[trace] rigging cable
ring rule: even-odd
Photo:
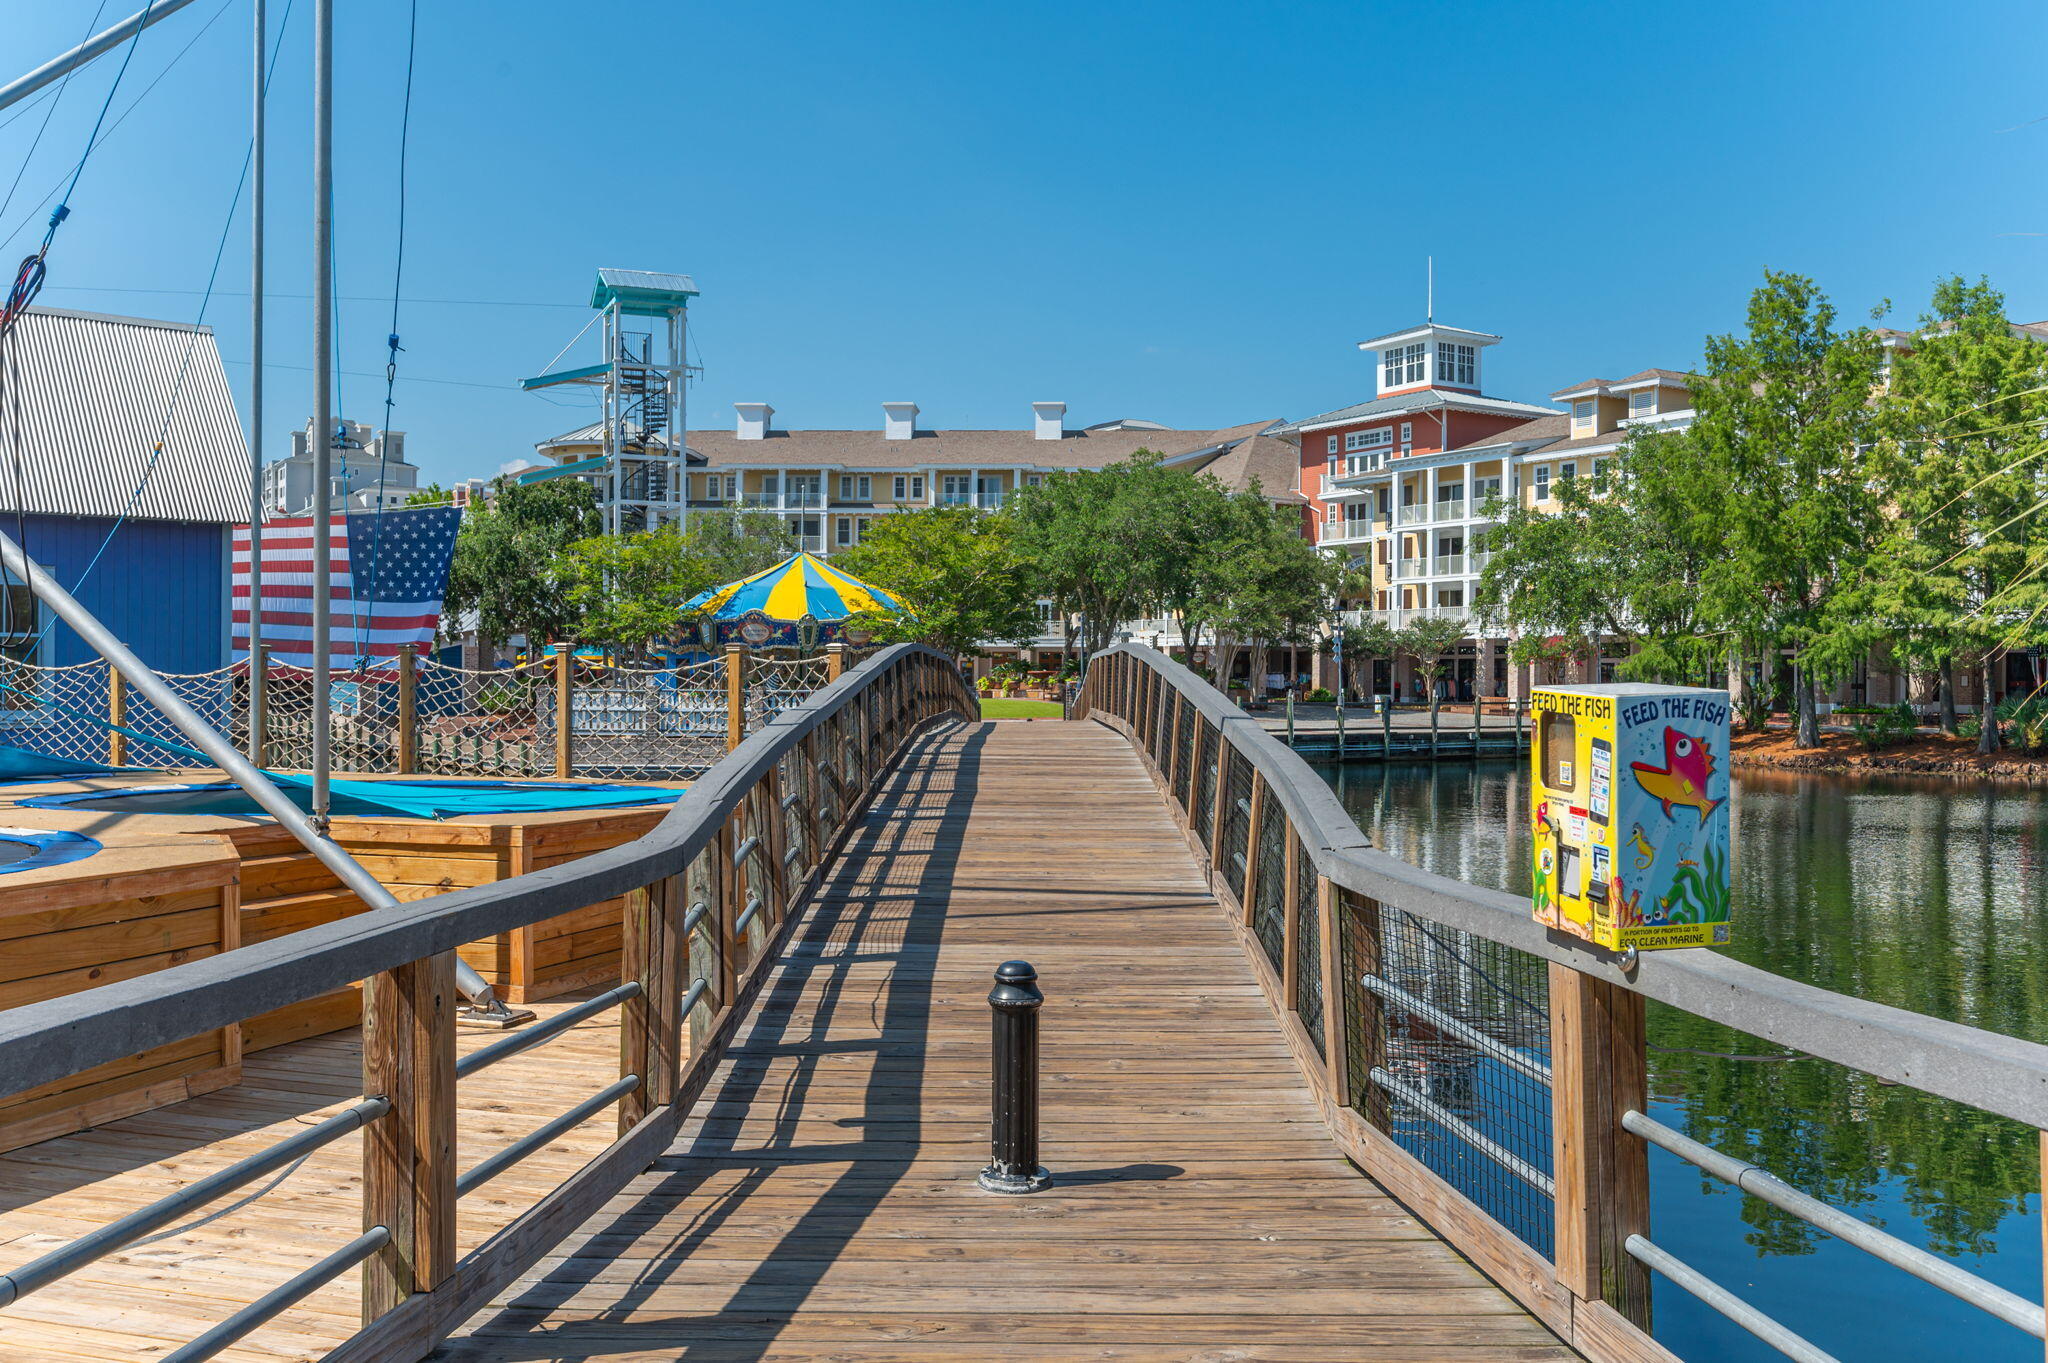
[[[192,361],[232,227],[247,182],[253,156],[252,137],[233,192],[200,302],[153,446],[139,478],[117,517],[70,589],[75,595],[91,576],[148,489],[159,464],[186,387]],[[287,0],[279,22],[278,48],[287,28],[294,0]],[[38,632],[31,658],[59,622],[54,617]],[[274,75],[280,53],[274,49],[264,79],[266,94]],[[17,464],[17,489],[22,488]],[[18,458],[19,445],[18,428],[15,443]]]
[[[386,368],[383,431],[379,439],[379,458],[374,511],[368,598],[358,597],[355,613],[356,667],[359,676],[368,666],[363,604],[365,598],[374,611],[384,546],[381,534],[389,460],[398,356],[402,351],[399,321],[406,233],[407,177],[410,113],[413,93],[417,30],[417,0],[410,3],[405,79],[397,167],[396,241]]]

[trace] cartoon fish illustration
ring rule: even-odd
[[[1707,799],[1706,790],[1714,768],[1714,760],[1699,740],[1674,727],[1666,726],[1664,733],[1665,766],[1659,768],[1640,761],[1631,763],[1635,778],[1643,790],[1661,802],[1665,816],[1670,819],[1674,804],[1694,808],[1702,824],[1722,801]]]
[[[1628,839],[1635,853],[1634,862],[1635,868],[1639,870],[1649,869],[1653,861],[1656,849],[1650,844],[1640,823],[1634,823]]]

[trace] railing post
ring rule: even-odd
[[[712,844],[715,849],[713,876],[716,894],[711,914],[716,923],[717,961],[717,1011],[721,1013],[731,1005],[736,994],[738,939],[737,924],[741,878],[733,860],[735,846],[732,822],[729,818]]]
[[[573,707],[573,647],[562,643],[555,657],[554,681],[555,743],[555,777],[568,780],[573,774],[572,721]]]
[[[1038,1162],[1038,1011],[1044,1002],[1034,969],[1028,962],[1013,960],[999,965],[988,1000],[992,1010],[991,1163],[977,1176],[978,1185],[989,1192],[1009,1194],[1032,1193],[1051,1185],[1051,1176]]]
[[[620,1026],[620,1077],[640,1075],[641,1086],[619,1099],[618,1132],[622,1136],[652,1112],[674,1100],[680,1081],[683,1020],[680,1014],[681,999],[688,989],[686,944],[681,928],[684,909],[682,887],[677,878],[671,877],[627,893],[622,913],[621,980],[637,982],[642,992],[622,1004]]]
[[[1216,771],[1212,810],[1207,812],[1211,824],[1209,844],[1211,865],[1221,873],[1223,864],[1222,833],[1228,797],[1229,758],[1232,748],[1219,722],[1214,763]]]
[[[1254,923],[1256,898],[1258,887],[1258,843],[1265,796],[1265,782],[1255,768],[1252,774],[1252,788],[1248,803],[1245,867],[1243,879],[1243,901],[1240,906],[1243,922],[1248,928]]]
[[[728,752],[737,747],[745,735],[745,693],[748,650],[744,643],[728,643],[725,649],[727,705],[726,739]]]
[[[1353,1102],[1349,1066],[1349,1030],[1368,1021],[1364,1016],[1354,1017],[1344,1003],[1357,988],[1355,979],[1347,991],[1341,919],[1346,909],[1346,893],[1323,877],[1317,877],[1317,899],[1313,909],[1317,916],[1319,959],[1317,965],[1321,973],[1323,1032],[1327,1083],[1336,1107],[1349,1107]],[[1378,903],[1366,901],[1350,911],[1359,931],[1364,934],[1363,950],[1370,955],[1372,971],[1379,972],[1381,931]],[[1377,1023],[1378,998],[1372,997],[1373,1025],[1363,1032],[1368,1050],[1369,1068],[1382,1062],[1375,1049],[1383,1045],[1384,1035]]]
[[[270,644],[264,643],[257,646],[250,658],[251,676],[250,753],[252,762],[259,767],[268,767],[268,724],[270,708],[268,680]]]
[[[108,736],[109,765],[117,767],[127,765],[127,736],[118,730],[126,726],[126,680],[108,663],[108,709],[110,730]]]
[[[1299,917],[1304,908],[1298,901],[1298,841],[1289,829],[1284,841],[1283,854],[1282,944],[1281,978],[1283,1007],[1287,1012],[1298,1012],[1297,1003],[1299,995],[1298,949]],[[1325,1014],[1331,1011],[1325,994]],[[1308,905],[1306,911],[1315,912],[1316,905]]]
[[[1553,1081],[1553,1136],[1555,1195],[1555,1255],[1560,1282],[1583,1300],[1604,1302],[1643,1330],[1650,1329],[1649,1270],[1624,1248],[1629,1236],[1650,1233],[1647,1144],[1621,1127],[1623,1113],[1647,1108],[1645,1013],[1643,996],[1552,961],[1548,969]]]
[[[412,775],[417,769],[418,743],[416,692],[417,664],[414,644],[400,645],[397,657],[397,727],[396,740],[397,772],[401,775]]]
[[[844,642],[834,642],[825,646],[826,679],[828,684],[839,679],[844,674],[845,648]]]
[[[449,1274],[455,1260],[455,1007],[455,953],[444,952],[369,978],[363,992],[362,1062],[364,1094],[388,1098],[391,1110],[366,1128],[364,1137],[363,1228],[386,1227],[391,1241],[363,1264],[362,1316],[366,1325],[395,1308],[413,1293],[433,1290]]]

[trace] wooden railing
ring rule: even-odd
[[[1652,1144],[2038,1338],[2044,1337],[2043,1307],[1786,1185],[1756,1166],[1717,1152],[1648,1116],[1645,1002],[1651,999],[1805,1054],[2039,1128],[2048,1127],[2048,1047],[1805,986],[1704,949],[1647,953],[1625,970],[1622,958],[1533,922],[1525,900],[1428,873],[1373,848],[1326,783],[1249,716],[1184,667],[1145,646],[1123,645],[1096,656],[1069,714],[1112,726],[1136,746],[1206,867],[1335,1137],[1355,1161],[1586,1357],[1624,1363],[1678,1358],[1649,1337],[1652,1270],[1791,1358],[1827,1363],[1831,1356],[1659,1246],[1652,1236],[1648,1150]],[[1466,1083],[1481,1067],[1505,1097],[1525,1099],[1536,1140],[1515,1142],[1430,1085],[1431,1057],[1458,1057]],[[1461,1159],[1431,1158],[1403,1133],[1426,1121]],[[1476,1165],[1505,1193],[1491,1197],[1468,1171]],[[1513,1000],[1501,1009],[1472,994]],[[1526,1221],[1506,1209],[1534,1207]]]
[[[764,967],[892,762],[931,723],[979,716],[977,702],[949,657],[904,644],[887,649],[756,730],[707,773],[646,837],[568,864],[331,923],[116,984],[0,1013],[0,1074],[15,1092],[364,981],[363,1097],[324,1121],[52,1252],[0,1272],[0,1308],[349,1133],[364,1132],[362,1235],[164,1358],[198,1363],[360,1264],[363,1329],[328,1358],[380,1363],[417,1359],[568,1234],[665,1148],[702,1090],[762,980]],[[625,897],[620,984],[566,1012],[456,1059],[455,948],[620,896]],[[513,1053],[546,1043],[586,1017],[620,1009],[620,1077],[527,1136],[457,1171],[456,1087]],[[456,1255],[456,1204],[466,1194],[615,1102],[619,1136],[604,1152],[466,1255]]]

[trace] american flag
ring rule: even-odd
[[[400,646],[429,644],[437,629],[462,511],[449,506],[357,512],[332,517],[330,667],[337,672],[390,672]],[[273,666],[312,667],[313,517],[266,521],[263,534],[262,633]],[[238,663],[248,657],[250,561],[248,526],[233,531],[233,656]]]

